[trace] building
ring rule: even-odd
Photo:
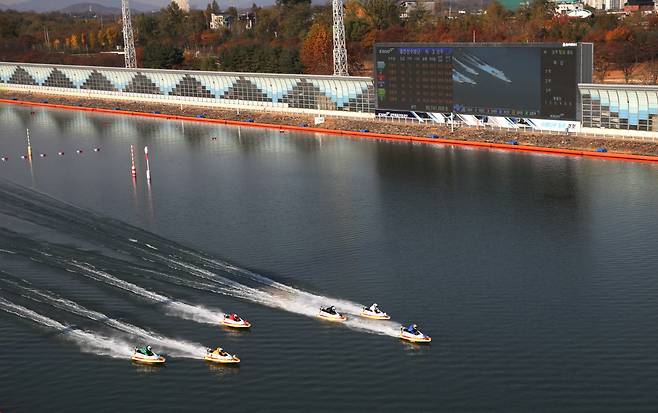
[[[210,20],[210,28],[213,30],[219,30],[223,28],[230,29],[232,21],[232,16],[228,14],[216,14],[212,13]]]
[[[564,0],[556,2],[555,15],[562,15],[574,18],[586,18],[591,16],[592,12],[584,8],[584,4],[579,1]]]
[[[404,1],[398,1],[397,3],[400,10],[400,19],[405,20],[409,18],[409,15],[412,11],[420,8],[425,10],[432,15],[436,15],[440,13],[441,9],[442,1],[412,0],[408,0]]]
[[[243,27],[247,30],[251,30],[255,24],[256,20],[256,15],[251,12],[247,12],[249,13],[245,13],[239,14],[238,19],[239,22],[245,26]]]
[[[621,0],[584,0],[583,4],[597,10],[614,11],[618,11],[622,9],[623,4]]]
[[[645,12],[653,12],[655,9],[654,0],[628,0],[624,6],[624,12],[628,13]]]
[[[658,132],[658,86],[635,85],[581,84],[578,86],[581,97],[581,105],[582,127],[587,128],[619,129],[628,130]]]

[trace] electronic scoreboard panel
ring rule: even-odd
[[[578,105],[577,84],[592,82],[592,43],[540,43],[536,44],[466,43],[432,44],[395,43],[375,45],[374,79],[377,95],[377,109],[426,112],[450,112],[463,114],[538,118],[564,120],[576,120]]]

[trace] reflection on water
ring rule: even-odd
[[[149,375],[161,373],[163,369],[167,368],[167,364],[161,365],[148,365],[141,363],[131,361],[131,365],[133,366],[133,370],[137,373],[141,375]]]
[[[75,410],[64,401],[81,411],[213,410],[207,395],[217,389],[240,396],[239,411],[366,411],[375,409],[433,411],[544,411],[653,411],[658,404],[656,367],[658,267],[658,220],[658,166],[432,145],[384,142],[249,128],[36,109],[34,116],[26,109],[0,105],[0,150],[11,158],[0,165],[0,176],[64,200],[69,204],[31,206],[17,190],[1,191],[0,210],[59,230],[54,235],[18,219],[0,218],[2,248],[15,253],[0,256],[11,273],[116,319],[147,328],[178,340],[224,346],[244,359],[242,368],[174,358],[167,369],[127,365],[126,359],[111,360],[83,355],[64,340],[51,340],[35,327],[0,312],[0,365],[6,374],[0,385],[18,411],[39,411],[46,402],[53,411]],[[257,305],[253,278],[231,295],[210,292],[206,270],[216,271],[209,262],[184,254],[181,246],[231,263],[234,277],[244,269],[314,294],[304,313],[315,314],[319,305],[378,302],[404,324],[416,323],[435,340],[428,346],[324,323],[283,308]],[[193,323],[106,282],[101,273],[113,274],[143,289],[199,307],[238,312],[254,322],[254,332],[223,330],[213,323]],[[129,145],[152,150],[153,184],[146,183],[144,157],[137,156],[137,180],[130,177]],[[35,153],[64,151],[67,155],[33,159],[32,170],[15,156],[24,152],[24,128],[30,127]],[[38,365],[21,343],[31,341],[53,353],[52,363],[35,375]],[[30,390],[35,377],[51,386],[58,398],[44,398]],[[54,320],[96,328],[70,314],[53,314]],[[160,396],[155,400],[124,389],[144,385]],[[97,211],[97,218],[84,215],[76,206]],[[101,400],[91,389],[107,390]],[[301,389],[292,397],[282,389]]]
[[[208,365],[208,370],[217,376],[237,375],[240,371],[240,364],[223,364],[215,363],[207,361],[203,361]]]

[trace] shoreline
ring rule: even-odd
[[[630,161],[658,163],[658,144],[645,142],[566,135],[508,131],[487,130],[458,127],[452,133],[447,126],[382,122],[375,119],[325,118],[325,123],[317,126],[304,126],[313,124],[313,115],[241,110],[195,106],[184,106],[169,104],[69,97],[61,95],[50,95],[0,90],[0,103],[102,113],[199,122],[327,134],[363,138],[495,149],[567,156],[581,156]],[[606,148],[609,152],[596,152],[596,148]],[[516,140],[517,144],[505,143]]]

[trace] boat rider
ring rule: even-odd
[[[416,335],[420,334],[420,331],[418,329],[418,328],[417,324],[413,324],[404,329],[409,333]]]
[[[336,314],[335,306],[332,306],[321,309],[324,311],[330,314]]]
[[[153,356],[154,354],[152,351],[151,347],[149,344],[148,346],[137,348],[137,352],[148,356]]]

